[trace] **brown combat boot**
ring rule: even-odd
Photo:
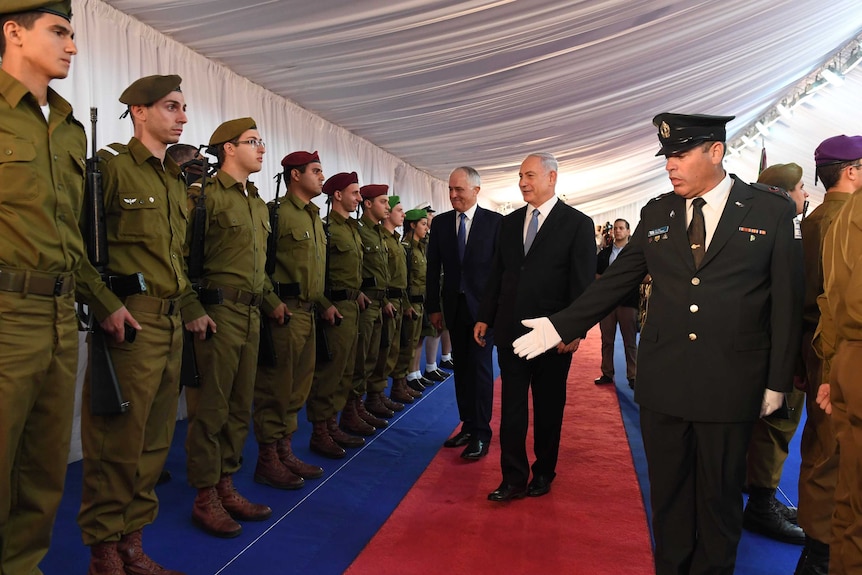
[[[390,423],[385,419],[380,418],[368,412],[361,397],[357,397],[353,399],[357,413],[361,419],[370,425],[378,429],[386,428]]]
[[[346,403],[344,408],[341,413],[340,424],[341,428],[346,431],[357,435],[368,436],[375,434],[375,427],[362,419],[357,410],[356,403],[354,398],[349,398]]]
[[[336,444],[343,448],[357,448],[363,446],[365,442],[364,438],[349,435],[339,428],[335,415],[332,415],[325,423],[329,435]]]
[[[125,575],[123,562],[118,553],[116,542],[102,542],[90,546],[91,556],[89,567],[87,575]]]
[[[309,445],[310,449],[319,454],[332,459],[339,459],[345,457],[346,453],[344,449],[335,442],[329,433],[326,420],[325,421],[313,422],[313,430]]]
[[[262,521],[268,519],[272,514],[271,508],[265,505],[252,503],[237,491],[232,481],[231,475],[224,475],[216,486],[216,491],[224,509],[234,520],[241,521]]]
[[[149,557],[142,549],[142,531],[138,530],[122,536],[121,540],[117,544],[117,550],[119,555],[123,562],[126,575],[186,575],[181,572],[164,568]]]
[[[393,400],[381,392],[380,398],[384,406],[394,412],[398,412],[403,411],[404,407],[404,403],[398,402]]]
[[[302,488],[304,484],[304,479],[294,473],[284,465],[279,456],[276,443],[269,443],[265,444],[261,443],[259,446],[259,452],[254,477],[255,482],[271,486],[276,488],[290,490]]]
[[[215,486],[200,488],[194,501],[192,515],[192,521],[204,531],[217,537],[226,538],[232,538],[240,535],[242,528],[229,514],[223,506]]]
[[[414,398],[408,391],[406,383],[403,379],[394,379],[392,385],[390,392],[390,400],[411,405],[414,401]]]
[[[284,465],[286,467],[295,474],[305,479],[313,479],[321,477],[325,471],[321,467],[309,464],[302,461],[293,453],[291,443],[291,434],[281,439],[276,442],[278,455],[279,458]]]
[[[394,416],[394,411],[385,405],[384,400],[384,395],[379,392],[368,392],[365,404],[366,410],[377,417],[388,419]]]

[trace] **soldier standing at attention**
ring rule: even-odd
[[[266,244],[269,233],[268,209],[248,176],[261,170],[265,146],[253,119],[246,117],[222,123],[212,135],[208,145],[216,149],[220,169],[203,190],[196,186],[189,189],[189,209],[195,218],[194,205],[204,193],[207,219],[204,240],[203,274],[200,280],[200,298],[208,313],[220,326],[219,335],[194,342],[195,353],[202,384],[199,388],[189,387],[186,391],[191,414],[186,443],[188,476],[190,484],[198,490],[192,513],[193,521],[206,532],[223,538],[240,535],[241,527],[236,521],[261,521],[271,516],[272,510],[265,505],[253,504],[237,492],[231,476],[239,470],[243,446],[247,437],[257,363],[260,328],[260,304],[265,297],[274,309],[284,305],[273,292],[265,272]],[[301,487],[301,480],[292,474],[287,481]]]
[[[406,299],[415,313],[404,316],[402,328],[405,334],[393,373],[393,380],[400,379],[408,386],[415,390],[422,391],[426,385],[433,385],[436,381],[424,379],[418,370],[408,373],[416,355],[420,354],[421,350],[418,346],[423,328],[423,319],[426,288],[427,263],[426,256],[427,244],[424,240],[428,232],[428,215],[424,209],[412,209],[405,213],[404,231],[408,270],[408,288]]]
[[[318,208],[311,200],[320,194],[325,180],[317,152],[295,151],[282,159],[287,191],[277,207],[279,216],[279,229],[271,231],[277,235],[277,261],[272,279],[275,292],[286,306],[273,310],[266,301],[263,308],[270,316],[277,361],[275,366],[259,366],[257,373],[254,395],[254,427],[259,446],[258,466],[255,475],[255,481],[282,488],[283,475],[275,459],[297,476],[307,479],[321,477],[324,469],[301,461],[292,451],[291,438],[297,427],[297,414],[308,398],[313,378],[316,351],[315,330],[315,304],[323,305],[325,250],[324,231]],[[336,312],[335,306],[330,306],[321,314],[325,321],[331,321]],[[289,308],[291,321],[284,322]]]
[[[0,423],[0,573],[39,573],[38,565],[49,548],[53,524],[63,491],[71,433],[78,358],[78,325],[74,308],[75,275],[81,267],[89,267],[79,225],[84,195],[84,161],[87,151],[83,126],[73,117],[71,105],[48,86],[51,80],[65,78],[77,49],[74,44],[70,1],[10,0],[0,7],[0,174],[0,277]],[[136,325],[123,307],[118,306],[116,317]],[[93,289],[107,291],[100,282]]]
[[[394,313],[394,306],[388,302],[386,289],[390,274],[384,237],[387,233],[381,222],[389,216],[388,185],[370,184],[361,187],[363,214],[359,221],[359,230],[363,245],[363,292],[372,300],[360,315],[358,344],[353,379],[353,396],[360,418],[378,429],[388,426],[386,419],[392,417],[395,411],[403,410],[403,404],[391,401],[384,393],[385,381],[382,389],[371,388],[368,383],[380,354],[383,320],[384,315],[391,317]],[[362,403],[361,396],[367,392],[366,401]]]
[[[325,332],[332,359],[316,363],[311,392],[306,405],[308,418],[314,426],[309,448],[327,457],[338,458],[345,456],[344,448],[359,447],[365,443],[364,439],[347,434],[338,426],[337,413],[342,410],[342,426],[348,431],[362,435],[372,435],[375,429],[360,418],[353,402],[347,402],[352,386],[353,367],[355,360],[360,309],[366,307],[369,300],[360,290],[362,279],[362,242],[359,234],[357,221],[349,216],[361,201],[357,172],[336,174],[327,180],[322,190],[332,205],[328,220],[327,274],[325,296],[329,303],[323,306],[335,305],[337,311],[331,322],[323,321],[322,328]],[[335,321],[340,317],[340,324]]]
[[[200,305],[186,274],[183,253],[188,217],[187,196],[178,165],[166,155],[166,145],[178,142],[187,119],[179,75],[143,77],[130,85],[120,97],[133,121],[134,136],[127,145],[113,144],[99,151],[104,194],[106,226],[110,257],[107,273],[121,277],[142,271],[147,285],[147,295],[128,295],[123,303],[143,327],[134,343],[123,342],[123,319],[113,328],[120,341],[108,343],[122,392],[133,408],[126,414],[98,416],[90,413],[91,378],[85,378],[82,401],[83,491],[78,521],[85,544],[91,547],[90,575],[122,573],[124,567],[130,573],[176,574],[155,563],[142,551],[142,528],[154,521],[159,509],[154,489],[171,445],[177,408],[182,349],[183,325],[202,339],[217,327]],[[79,285],[77,294],[101,318],[122,305],[120,299],[112,293],[95,294]]]

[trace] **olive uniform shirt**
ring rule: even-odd
[[[373,296],[374,290],[385,289],[389,284],[390,274],[389,270],[387,246],[384,242],[384,237],[389,234],[382,225],[370,219],[365,212],[359,220],[359,232],[362,240],[364,252],[362,272],[363,279],[372,277],[376,282],[376,287],[363,290],[373,299],[383,299]]]
[[[333,210],[329,217],[329,258],[328,262],[329,270],[329,285],[331,290],[354,289],[360,289],[362,281],[363,259],[363,243],[360,236],[358,221],[352,218],[346,218]]]

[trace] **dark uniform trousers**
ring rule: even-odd
[[[655,540],[656,575],[733,575],[737,544],[741,535],[743,516],[741,487],[746,474],[745,457],[753,422],[727,423],[693,422],[640,407],[640,421],[645,451],[648,461]],[[705,493],[720,494],[714,498],[705,497]]]
[[[222,304],[206,306],[207,313],[218,325],[218,332],[205,341],[194,337],[195,354],[201,383],[199,388],[186,388],[189,416],[189,424],[186,442],[188,479],[191,486],[199,489],[216,485],[223,474],[232,474],[239,470],[242,451],[248,433],[257,364],[261,315],[258,307],[227,301]]]
[[[614,348],[617,324],[618,324],[624,345],[626,362],[626,379],[636,379],[637,331],[637,319],[638,309],[633,307],[618,306],[600,321],[601,341],[601,354],[602,358],[601,367],[602,375],[612,378],[615,374],[614,363]]]
[[[362,396],[368,389],[367,384],[376,364],[380,349],[383,322],[382,303],[381,299],[372,299],[365,310],[360,313],[359,320],[359,329],[353,375],[353,395]]]
[[[789,445],[797,429],[805,402],[805,393],[797,389],[785,394],[785,400],[789,414],[789,418],[779,417],[773,414],[769,416],[761,418],[754,423],[747,459],[747,483],[748,487],[778,488],[782,474],[784,463],[789,453]]]
[[[308,398],[312,382],[316,357],[315,312],[287,304],[292,314],[290,322],[281,325],[270,319],[277,358],[276,366],[258,366],[254,391],[254,411],[253,416],[256,438],[259,443],[272,443],[293,433],[298,428],[297,414]]]
[[[816,397],[821,383],[825,383],[822,362],[811,346],[813,332],[806,332],[803,336],[803,360],[805,365],[807,382],[806,413],[807,417],[801,440],[800,451],[802,456],[799,478],[798,524],[807,535],[828,545],[832,540],[831,525],[834,508],[834,496],[838,473],[838,447],[831,419],[816,403]]]
[[[84,384],[82,398],[83,494],[78,519],[84,543],[89,546],[106,541],[117,541],[121,536],[141,529],[155,520],[158,510],[158,500],[154,489],[165,462],[174,432],[178,399],[183,340],[182,322],[177,305],[171,315],[136,310],[136,301],[155,299],[145,296],[130,296],[124,303],[143,328],[132,343],[116,343],[111,337],[107,340],[119,383],[124,397],[130,404],[129,411],[120,415],[95,416],[90,413],[91,379],[88,371]]]
[[[454,376],[454,383],[459,415],[464,430],[484,441],[490,441],[493,433],[490,426],[493,404],[493,374],[492,359],[494,344],[493,330],[489,330],[485,337],[485,347],[478,346],[473,337],[473,328],[475,321],[470,311],[464,294],[459,294],[453,318],[445,318],[450,329],[450,336],[453,350],[459,360],[455,363]]]
[[[402,334],[400,339],[401,343],[397,359],[394,368],[391,373],[393,378],[403,378],[408,375],[409,369],[415,353],[417,353],[416,347],[420,339],[423,326],[424,305],[421,303],[413,303],[405,305],[413,306],[412,307],[416,313],[416,319],[407,317],[403,317],[401,330]]]
[[[355,300],[344,300],[333,303],[343,317],[340,325],[334,326],[324,321],[323,325],[332,355],[331,361],[316,363],[311,390],[306,404],[308,420],[312,422],[324,421],[343,410],[352,389],[353,373],[357,352],[359,317],[359,306]]]
[[[860,470],[862,466],[862,439],[859,422],[862,417],[862,387],[859,383],[862,372],[862,341],[843,341],[839,345],[831,364],[830,381],[833,425],[840,451],[837,482],[834,499],[835,507],[832,522],[833,539],[830,546],[829,574],[854,575],[862,572],[862,490],[860,486]]]
[[[0,292],[0,439],[0,573],[39,573],[37,566],[49,548],[54,518],[63,492],[72,424],[79,341],[73,294],[56,297]],[[9,507],[14,500],[14,511]]]

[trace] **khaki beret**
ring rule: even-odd
[[[153,75],[138,79],[125,89],[119,99],[120,102],[129,105],[138,105],[149,106],[174,91],[181,92],[180,85],[182,81],[181,77],[177,75]]]
[[[56,2],[57,1],[47,2],[44,0],[12,0],[5,1],[0,9],[0,15],[4,15],[18,13],[35,11],[52,14],[71,20],[72,15],[71,0]]]
[[[405,217],[405,221],[418,221],[424,218],[427,218],[427,211],[424,209],[411,209],[406,212]]]
[[[335,191],[342,191],[352,184],[358,184],[358,176],[356,172],[346,173],[342,172],[334,175],[327,179],[323,186],[323,193],[327,195],[333,195]]]
[[[256,129],[256,124],[253,118],[249,117],[245,117],[224,122],[212,133],[208,146],[216,146],[237,138],[241,136],[246,131],[252,129]]]
[[[388,194],[388,185],[382,184],[368,184],[360,188],[360,194],[364,200],[368,200],[384,195]]]
[[[774,164],[763,170],[758,177],[757,182],[771,186],[778,187],[788,192],[792,191],[801,180],[803,175],[803,169],[798,165],[794,163],[786,164]]]
[[[391,209],[393,208],[400,203],[400,197],[396,195],[392,195],[394,196],[390,196],[388,200],[390,208]]]
[[[281,163],[282,167],[286,169],[290,167],[290,168],[302,166],[315,162],[320,163],[320,159],[317,151],[310,153],[306,151],[295,151],[285,156]]]

